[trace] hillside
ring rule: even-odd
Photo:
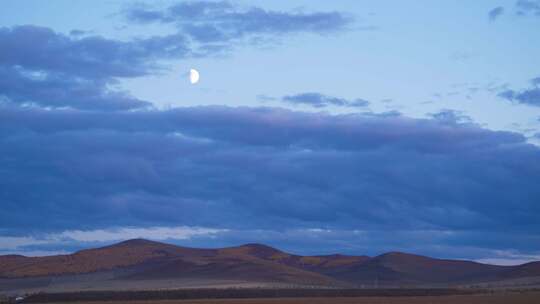
[[[433,286],[467,284],[504,280],[540,277],[540,261],[516,266],[499,266],[483,264],[470,261],[437,259],[423,256],[394,252],[383,254],[375,257],[338,255],[304,256],[290,254],[262,244],[250,244],[234,247],[215,249],[190,248],[140,239],[135,239],[100,248],[84,250],[72,254],[41,257],[26,257],[18,255],[0,256],[0,276],[5,284],[34,281],[51,282],[52,277],[56,283],[65,277],[68,283],[84,276],[85,280],[108,280],[107,286],[150,286],[155,287],[167,281],[167,287],[180,287],[187,282],[203,282],[218,282],[284,284],[299,286],[338,286],[343,287],[366,286]]]

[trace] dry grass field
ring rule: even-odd
[[[165,300],[143,301],[122,301],[76,302],[79,304],[120,304],[124,303],[135,304],[237,304],[325,304],[329,303],[336,304],[511,304],[536,304],[540,303],[540,292],[511,292],[507,293],[498,293],[492,294],[470,295],[436,296],[406,297],[358,297],[336,298],[282,298],[260,299],[212,299],[190,300]],[[64,304],[64,302],[57,304]]]

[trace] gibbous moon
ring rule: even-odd
[[[196,84],[199,80],[200,76],[198,71],[194,69],[190,69],[189,77],[191,85],[192,84]]]

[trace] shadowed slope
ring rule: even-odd
[[[496,279],[497,275],[507,270],[509,267],[483,264],[470,261],[436,259],[423,256],[396,252],[391,252],[370,259],[363,263],[333,274],[333,276],[344,280],[367,284],[381,284],[385,285],[406,284],[421,284],[425,283],[434,284],[462,283],[471,282],[478,280],[491,280]]]

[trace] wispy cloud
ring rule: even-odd
[[[215,229],[200,227],[195,227],[182,226],[178,227],[157,227],[135,228],[103,229],[83,231],[85,230],[74,230],[66,231],[48,237],[52,239],[68,239],[81,242],[103,242],[124,240],[138,238],[142,238],[156,240],[184,240],[199,236],[212,236],[227,231],[227,229]]]
[[[516,3],[516,8],[519,15],[526,15],[531,14],[536,16],[540,16],[540,1],[538,0],[518,0]]]
[[[498,97],[521,104],[524,104],[532,106],[540,106],[540,77],[531,80],[532,87],[526,89],[520,90],[516,90],[508,89],[498,93]]]
[[[256,6],[242,7],[227,1],[192,1],[178,3],[163,9],[159,9],[137,6],[127,9],[124,13],[129,21],[139,23],[148,23],[155,22],[175,25],[180,32],[195,41],[205,43],[227,42],[247,37],[261,37],[267,35],[279,35],[295,33],[309,33],[324,34],[344,30],[352,21],[351,17],[339,12],[292,12],[267,10]]]
[[[369,101],[363,99],[357,98],[359,99],[349,100],[344,98],[334,97],[314,92],[307,92],[294,95],[287,95],[280,99],[284,102],[296,105],[302,104],[311,106],[319,108],[330,106],[345,107],[353,107],[351,108],[365,107],[369,105]]]
[[[61,251],[57,250],[58,247],[75,246],[75,248],[80,248],[87,247],[98,244],[108,244],[125,240],[139,238],[161,241],[171,241],[188,240],[199,237],[209,238],[213,238],[222,233],[228,232],[228,229],[219,229],[202,227],[178,226],[169,227],[157,226],[140,228],[126,227],[89,230],[67,230],[62,232],[42,234],[38,236],[0,236],[0,254],[13,253],[17,253],[31,256],[56,254],[60,252],[65,253],[68,251]]]
[[[505,11],[503,7],[499,6],[494,8],[488,12],[488,17],[490,21],[494,21],[499,18],[499,17],[503,15],[504,11]]]
[[[482,263],[500,265],[519,265],[530,262],[535,261],[540,261],[540,252],[533,254],[526,254],[518,252],[511,250],[493,250],[489,257],[478,259],[475,261]]]

